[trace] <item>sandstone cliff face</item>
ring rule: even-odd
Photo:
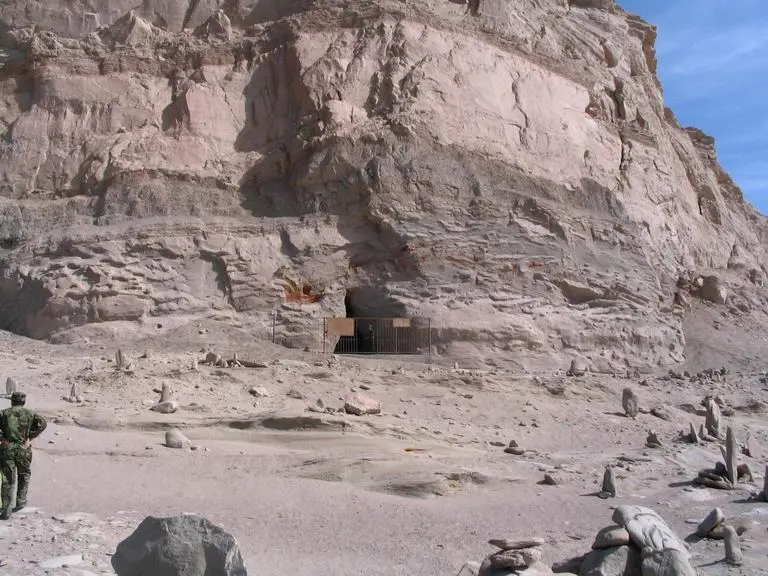
[[[231,0],[145,1],[2,1],[2,73],[0,116],[5,133],[0,161],[0,327],[33,337],[64,341],[87,336],[95,324],[138,327],[211,314],[234,314],[256,327],[277,320],[305,333],[313,318],[345,314],[345,297],[357,315],[419,314],[432,317],[436,352],[498,364],[559,354],[589,355],[595,369],[660,365],[683,360],[682,313],[671,304],[680,274],[715,274],[728,288],[728,303],[752,314],[765,309],[764,296],[748,288],[765,271],[765,224],[716,161],[713,140],[696,130],[681,128],[664,104],[655,72],[655,29],[608,0],[480,0],[477,12],[459,1]],[[286,283],[305,281],[325,297],[301,303],[286,300]]]

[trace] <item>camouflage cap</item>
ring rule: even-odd
[[[17,391],[12,393],[10,398],[12,403],[21,402],[23,402],[22,403],[26,401],[26,393]]]

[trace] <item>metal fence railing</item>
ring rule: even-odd
[[[429,354],[431,350],[431,322],[429,318],[419,317],[403,317],[399,318],[326,318],[324,322],[323,335],[324,352],[332,352],[338,354],[379,354],[400,355]]]
[[[396,318],[327,318],[298,323],[281,321],[274,318],[269,333],[269,339],[274,343],[287,348],[326,354],[417,355],[430,355],[432,346],[432,331],[430,318],[422,317],[400,317]]]

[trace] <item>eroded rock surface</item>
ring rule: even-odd
[[[319,0],[315,2],[110,1],[87,12],[65,0],[17,2],[0,1],[2,64],[0,119],[4,135],[0,167],[0,327],[36,338],[70,341],[89,336],[86,327],[155,329],[158,317],[195,317],[219,310],[269,326],[273,313],[299,346],[317,346],[314,321],[329,315],[385,316],[422,315],[432,318],[435,352],[503,364],[527,353],[531,363],[592,352],[591,370],[654,366],[683,360],[682,311],[673,307],[676,279],[684,272],[706,278],[702,293],[709,306],[729,306],[739,314],[764,314],[766,302],[753,280],[765,273],[765,223],[716,161],[713,140],[696,129],[681,127],[664,104],[656,75],[655,28],[618,8],[612,0],[569,2],[546,0],[530,5],[488,0],[468,13],[464,5],[436,0],[396,1]]]

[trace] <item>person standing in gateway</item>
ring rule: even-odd
[[[11,407],[0,411],[0,474],[4,479],[1,492],[2,510],[0,514],[0,520],[9,520],[11,512],[16,512],[25,507],[31,474],[32,451],[31,442],[39,436],[47,428],[47,421],[41,416],[25,408],[26,394],[22,392],[14,392],[11,396]],[[16,505],[11,511],[11,505],[14,488],[17,488]],[[12,482],[15,472],[17,480],[15,486]]]

